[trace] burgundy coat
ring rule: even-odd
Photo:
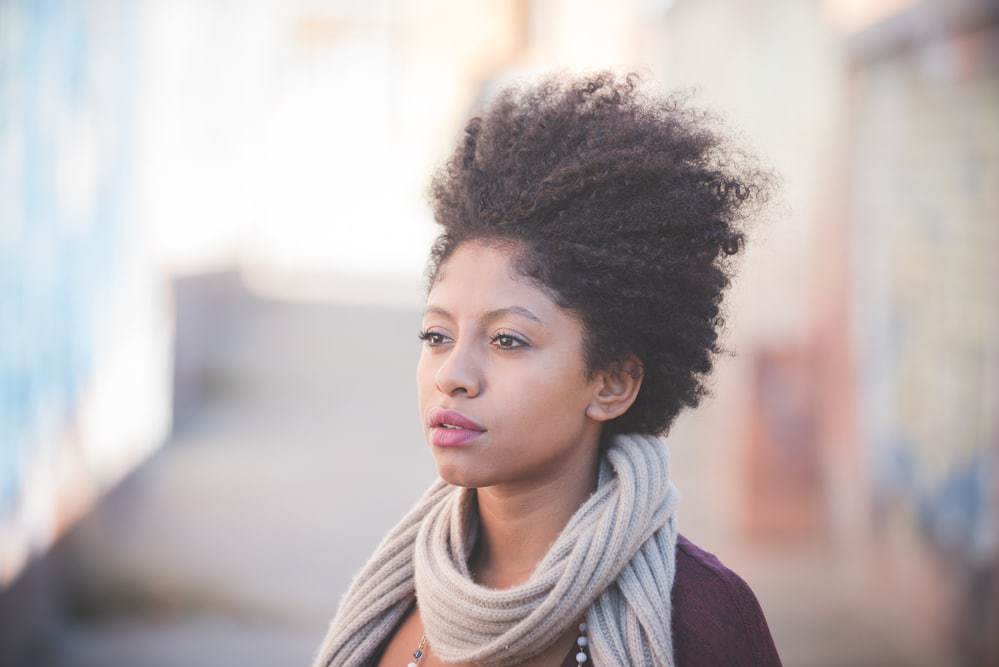
[[[690,667],[724,665],[728,667],[750,666],[757,667],[780,667],[781,663],[761,606],[747,583],[735,573],[723,565],[715,555],[699,548],[678,533],[676,549],[676,572],[671,593],[674,659],[677,667]],[[561,667],[576,667],[575,648],[565,658]],[[593,667],[593,662],[587,661],[587,667]]]

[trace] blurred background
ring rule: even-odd
[[[0,662],[4,665],[309,665],[350,577],[435,475],[420,428],[415,383],[423,264],[436,230],[423,194],[432,169],[446,157],[466,118],[507,81],[560,67],[638,69],[663,89],[697,87],[696,102],[725,116],[730,132],[780,172],[782,199],[752,230],[751,242],[728,301],[727,357],[719,357],[712,399],[681,417],[668,438],[681,495],[680,531],[740,574],[756,592],[786,665],[999,665],[999,6],[988,0],[412,0],[211,0],[0,0]]]

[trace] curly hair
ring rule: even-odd
[[[464,135],[446,162],[433,173],[428,194],[436,221],[444,228],[432,245],[425,276],[428,295],[443,264],[461,243],[472,240],[501,244],[514,250],[515,269],[583,322],[586,378],[633,353],[642,361],[642,385],[630,409],[604,426],[603,435],[626,432],[665,434],[684,406],[695,408],[709,391],[706,385],[724,322],[720,302],[734,272],[730,258],[744,248],[746,215],[766,199],[770,179],[749,154],[728,144],[712,114],[687,105],[688,94],[648,95],[638,88],[640,77],[634,72],[621,78],[608,70],[586,75],[551,74],[531,84],[510,85],[499,92],[485,109],[466,123]]]

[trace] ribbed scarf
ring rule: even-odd
[[[502,666],[516,665],[545,650],[586,610],[592,662],[600,667],[636,667],[673,665],[670,595],[675,574],[676,510],[680,495],[670,478],[668,449],[661,438],[640,433],[613,436],[600,462],[597,488],[576,511],[526,582],[508,589],[493,589],[474,583],[467,564],[477,534],[478,520],[475,489],[454,486],[438,478],[388,534],[350,584],[315,658],[312,667],[352,667],[367,664],[383,641],[394,631],[416,596],[430,650],[444,661]]]

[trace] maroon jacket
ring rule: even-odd
[[[746,582],[722,564],[716,556],[699,548],[678,533],[676,549],[676,572],[671,593],[673,649],[676,667],[689,667],[721,665],[727,666],[780,667],[781,663],[760,604]],[[576,667],[575,648],[565,658],[561,667]],[[594,667],[592,661],[587,660],[586,667]]]

